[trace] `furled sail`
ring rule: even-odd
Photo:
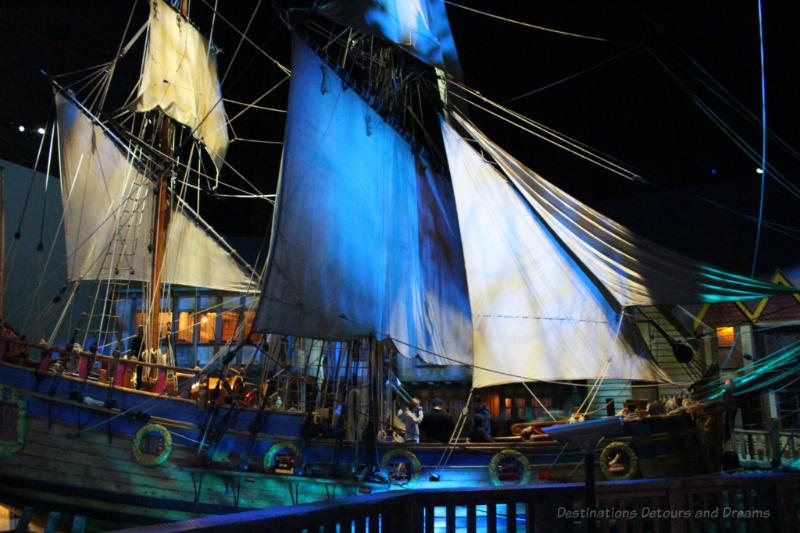
[[[62,175],[61,184],[67,252],[67,276],[68,280],[101,279],[144,281],[150,280],[151,256],[148,246],[150,242],[154,217],[153,184],[138,168],[131,153],[101,125],[95,122],[70,99],[56,92]],[[250,269],[235,258],[229,248],[209,234],[200,220],[185,206],[179,210],[174,211],[167,234],[162,282],[242,292],[253,286]]]
[[[373,336],[390,339],[400,353],[439,363],[471,362],[471,327],[457,220],[450,186],[353,90],[347,90],[340,77],[297,37],[293,47],[293,65],[284,154],[274,218],[270,253],[254,330],[333,340],[345,340]]]
[[[517,381],[593,379],[599,377],[655,381],[669,381],[643,348],[636,350],[635,330],[614,309],[601,292],[551,234],[509,181],[484,159],[449,125],[443,121],[442,128],[459,217],[472,316],[474,352],[473,386],[481,387]]]
[[[169,116],[192,129],[193,136],[203,142],[217,169],[221,169],[228,146],[227,117],[223,106],[215,59],[208,42],[191,24],[188,20],[162,0],[152,0],[149,23],[149,37],[145,61],[138,94],[137,111],[147,111],[159,107]]]
[[[792,290],[783,286],[727,272],[695,261],[645,239],[587,206],[550,183],[505,152],[455,112],[455,118],[494,160],[547,226],[614,297],[620,306],[682,304],[758,298]]]
[[[398,44],[419,59],[429,64],[443,68],[457,79],[461,79],[461,70],[445,7],[444,0],[331,0],[316,3],[315,9],[324,16],[367,33],[381,37]]]

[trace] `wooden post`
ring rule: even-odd
[[[5,295],[6,291],[5,276],[5,195],[4,191],[5,173],[5,167],[0,166],[0,321],[5,322]]]
[[[79,362],[79,368],[78,373],[80,379],[84,380],[88,378],[89,368],[88,363],[88,359],[83,352],[78,352]]]

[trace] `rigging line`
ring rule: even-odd
[[[270,94],[287,81],[291,76],[287,75],[266,91],[258,97],[250,104],[245,105],[245,107],[235,115],[233,117],[229,118],[227,124],[229,125],[235,120],[257,103]]]
[[[766,175],[768,171],[766,163],[766,140],[767,136],[766,123],[765,76],[764,51],[762,5],[761,0],[758,0],[758,7],[759,27],[760,45],[761,79],[762,113],[761,115],[762,133],[761,169],[762,167],[758,220],[751,272],[751,278],[756,270],[761,233],[764,204],[765,185]]]
[[[622,41],[611,39],[568,32],[544,27],[503,17],[486,12],[485,12],[446,0],[445,3],[462,9],[492,18],[511,23],[534,29],[566,36],[605,42],[619,42],[630,43],[627,41]]]
[[[245,259],[241,257],[237,251],[226,241],[206,222],[191,207],[186,201],[179,197],[176,198],[181,207],[189,212],[199,222],[201,222],[203,227],[210,233],[215,236],[218,243],[223,249],[227,249],[228,253],[237,258],[244,266],[246,266],[248,270],[248,274],[252,276],[254,270]]]
[[[181,161],[175,157],[161,151],[161,149],[153,146],[131,131],[123,131],[124,135],[130,140],[136,141],[136,143],[147,147],[155,153],[152,155],[142,152],[137,156],[137,160],[152,162],[156,166],[159,162],[155,161],[156,155],[164,159],[162,162],[168,161],[177,167],[183,169],[187,167],[187,163]],[[128,153],[132,153],[132,148],[117,137],[107,125],[97,121],[97,124],[113,139],[118,142],[120,149]],[[223,164],[246,183],[258,194],[263,194],[260,190],[227,161],[223,160]],[[234,190],[246,193],[247,191],[225,182],[220,182],[224,185]],[[208,179],[213,179],[209,174],[197,172],[197,174]],[[200,188],[192,184],[188,184],[189,187],[201,190]]]
[[[99,70],[75,82],[70,86],[75,87],[74,92],[76,94],[85,94],[83,100],[87,102],[87,108],[92,109],[97,109],[94,105],[96,98],[92,101],[92,96],[99,92],[102,86],[105,70]]]
[[[260,53],[270,60],[273,64],[287,75],[291,75],[291,70],[284,66],[279,61],[275,59],[248,37],[240,32],[238,28],[229,21],[221,14],[215,11],[221,20],[231,27],[235,32],[240,34],[244,40],[245,40],[250,44]],[[211,9],[213,9],[209,4],[207,0],[201,0],[205,5]]]
[[[553,135],[564,137],[580,145],[586,146],[584,144],[569,138],[549,128],[511,110],[499,105],[471,89],[465,86],[459,86],[464,90],[490,103],[507,112],[520,120],[539,128],[554,132]],[[753,221],[755,218],[743,212],[735,210],[708,198],[703,196],[697,196],[696,198],[741,217]],[[721,122],[724,126],[720,126],[725,132],[727,130],[732,131],[724,122],[713,114],[702,101],[695,100],[695,103],[715,121]],[[782,174],[776,169],[769,165],[772,170],[771,176],[792,192],[793,187],[789,182],[778,180],[777,176],[783,178]],[[637,174],[636,179],[651,186],[664,189],[664,186],[654,181],[645,179]],[[687,93],[692,94],[686,88],[682,86],[680,80],[661,62],[659,58],[654,56],[664,68]],[[764,222],[764,225],[776,232],[785,234],[780,228],[780,226],[772,222]],[[746,153],[751,152],[750,158],[757,163],[755,156],[755,152],[752,148],[739,146]],[[745,142],[734,133],[732,138],[735,144],[739,145]],[[610,160],[618,160],[603,152],[602,156]],[[796,231],[795,229],[786,227],[787,230]],[[586,150],[594,150],[590,146]],[[786,235],[792,238],[797,238],[791,235]],[[652,53],[649,49],[647,50]]]
[[[241,142],[261,144],[274,145],[283,145],[283,141],[274,141],[258,139],[253,139],[237,137],[236,136],[230,141],[232,142],[237,141]]]
[[[224,181],[218,182],[223,186],[235,191],[242,193],[242,197],[250,197],[273,196],[275,195],[264,194],[257,190],[255,194]],[[203,191],[202,187],[191,182],[186,181],[181,178],[176,178],[175,183],[197,191]],[[199,171],[195,171],[198,176],[210,179],[209,175]],[[214,196],[221,197],[225,197],[226,195],[215,193]]]
[[[445,449],[440,457],[435,469],[435,473],[438,474],[442,467],[448,463],[457,445],[459,436],[462,432],[467,420],[468,409],[475,389],[471,388],[469,393],[464,408],[460,411],[459,416],[454,426],[454,430],[451,434]]]
[[[526,382],[522,382],[524,387],[538,403],[546,413],[553,421],[557,420],[547,408],[543,403],[528,386]]]
[[[53,78],[53,79],[66,77],[81,73],[87,72],[91,72],[90,76],[91,75],[96,75],[97,71],[103,71],[107,69],[115,60],[111,60],[106,62],[63,73],[50,75],[51,74],[46,75]]]
[[[28,189],[23,203],[22,210],[14,237],[15,241],[21,237],[21,228],[24,220],[37,170],[43,147],[44,142],[46,135],[41,135],[40,142],[31,174]],[[52,122],[48,125],[48,129],[55,129],[55,123]],[[50,114],[52,114],[53,103],[51,103],[51,107]]]
[[[630,48],[619,53],[599,63],[580,71],[538,88],[515,97],[506,100],[501,103],[507,104],[512,102],[543,91],[555,86],[602,67],[609,63],[621,58],[643,47],[643,43],[638,43]]]
[[[463,85],[455,84],[465,90],[506,111],[515,116],[518,116],[520,120],[524,120],[537,127],[548,129],[546,126],[540,125],[521,115],[510,110],[506,109],[469,88]],[[708,203],[744,218],[752,220],[752,216],[742,212],[725,206],[715,201],[703,196],[698,196],[697,198]],[[451,94],[501,119],[506,121],[515,126],[526,131],[530,131],[515,123],[480,106],[453,92]],[[650,180],[644,179],[641,175],[632,173],[634,177],[632,178],[609,169],[610,171],[619,175],[627,179],[632,179],[659,188],[663,188],[663,186]],[[779,226],[771,222],[763,224],[776,232],[782,233],[792,238],[798,238],[780,231]],[[671,76],[675,77],[675,75],[661,62],[657,56],[653,56]],[[583,158],[606,169],[603,165],[585,157]],[[555,145],[561,147],[559,144],[542,137],[543,139],[553,143]],[[777,171],[773,171],[771,175],[775,177],[776,174],[781,175]],[[703,108],[702,102],[696,101],[699,107]],[[781,182],[786,188],[790,185]],[[676,82],[680,85],[680,81],[676,78]],[[538,136],[536,133],[530,132],[532,134]],[[648,48],[651,53],[653,52]]]
[[[671,42],[690,62],[728,97],[730,101],[726,100],[712,89],[701,79],[695,75],[691,75],[706,87],[722,101],[726,103],[736,111],[741,116],[748,117],[753,124],[760,124],[758,117],[753,113],[705,68],[678,44]],[[771,130],[768,130],[770,136],[784,148],[788,152],[796,158],[800,158],[800,153],[791,146],[776,133]],[[644,18],[652,25],[663,35],[669,37],[667,33],[647,15],[643,14]],[[731,101],[737,105],[732,105]]]
[[[149,21],[144,23],[140,29],[136,33],[113,61],[113,68],[116,68],[117,63],[129,50],[142,34],[147,32],[149,36]],[[123,108],[131,104],[134,98],[134,94],[141,84],[141,77],[139,77],[133,86],[128,96],[124,101]],[[109,75],[106,90],[110,87],[110,77]],[[144,62],[144,53],[142,59],[142,65]]]
[[[34,294],[34,300],[37,299],[44,284],[44,280],[47,274],[47,269],[49,265],[57,243],[59,235],[64,224],[67,210],[63,210],[54,234],[53,240],[50,246],[46,260],[44,264],[44,268],[39,277],[36,290]],[[58,152],[57,161],[59,169],[59,176],[63,176],[64,172],[62,166],[62,159],[60,142],[55,144]],[[83,163],[83,156],[82,154],[77,165],[76,175]],[[53,125],[53,132],[58,136],[58,123]],[[69,192],[71,194],[76,180],[74,180]],[[67,256],[66,261],[70,260]],[[26,316],[26,322],[29,316]],[[49,174],[49,167],[47,171]]]
[[[267,111],[269,111],[286,114],[287,110],[283,109],[273,108],[264,106],[260,106],[227,98],[223,98],[223,102],[243,106],[247,106],[250,108]]]
[[[212,19],[210,28],[208,41],[209,45],[207,53],[209,56],[211,53],[211,45],[215,26],[217,13],[218,9],[218,0],[215,0],[214,7],[212,11]]]
[[[746,108],[739,102],[729,92],[722,88],[726,95],[720,94],[715,88],[710,86],[707,82],[695,74],[690,74],[698,83],[721,101],[731,107],[736,114],[751,124],[760,127],[761,123],[759,118]],[[796,159],[800,159],[800,153],[773,130],[767,127],[767,135],[790,155]],[[738,105],[732,105],[732,101]]]
[[[799,232],[800,228],[792,227],[776,223],[767,220],[763,221],[763,225],[768,228],[789,238],[800,240],[800,236],[793,234]],[[730,213],[751,221],[753,222],[757,219],[755,216],[747,214],[727,206],[707,197],[698,195],[696,198]]]
[[[277,194],[246,195],[244,194],[234,195],[236,194],[216,194],[215,197],[226,198],[231,198],[254,199],[264,199],[269,201],[273,204]]]
[[[637,181],[645,181],[640,175],[617,163],[618,159],[593,148],[585,143],[579,141],[561,133],[556,130],[529,118],[501,105],[484,96],[478,92],[462,84],[454,83],[453,84],[475,97],[510,115],[514,118],[534,128],[545,132],[557,139],[581,151],[622,171],[631,174],[630,179]],[[493,113],[472,102],[461,96],[462,99],[520,128],[520,126],[509,119]],[[451,91],[450,94],[456,96],[460,96],[456,93]]]
[[[484,96],[478,92],[462,84],[456,83],[452,83],[461,89],[510,115],[516,119],[524,123],[548,133],[554,137],[563,141],[584,151],[601,160],[605,160],[608,164],[632,175],[632,179],[648,183],[642,176],[626,167],[633,167],[606,153],[600,151],[580,141],[561,133],[554,129],[533,120]]]
[[[389,334],[384,332],[376,333],[383,337],[392,339],[392,342],[402,344],[419,352],[429,354],[454,363],[460,366],[466,366],[473,369],[477,369],[492,373],[515,378],[527,381],[576,386],[589,387],[592,385],[575,383],[562,380],[548,380],[515,374],[477,365],[473,363],[469,364],[444,354],[418,346],[394,337]],[[355,320],[345,316],[341,316],[342,319],[356,324],[360,324]],[[632,388],[652,387],[654,385],[631,385]]]
[[[750,146],[731,128],[706,104],[683,83],[652,50],[648,50],[657,62],[674,81],[709,118],[747,155],[755,162],[757,162],[758,152]],[[777,182],[796,196],[800,194],[790,182],[775,179]],[[779,172],[775,171],[770,174],[775,174],[783,178]]]
[[[557,141],[521,125],[517,124],[506,118],[490,110],[485,107],[473,102],[454,92],[451,92],[452,95],[500,119],[505,121],[518,128],[574,155],[609,171],[631,181],[640,181],[637,175],[629,175],[606,164],[601,160],[594,159],[588,155],[575,150]]]
[[[42,212],[40,228],[39,241],[37,245],[37,251],[41,251],[43,247],[43,236],[46,217],[47,197],[48,199],[47,191],[49,183],[49,171],[51,166],[53,149],[55,134],[55,128],[51,129],[50,142],[48,153],[47,166],[48,171],[45,175],[45,181],[44,188]]]
[[[117,61],[122,55],[122,51],[128,49],[132,44],[141,34],[143,27],[136,33],[131,41],[127,45],[123,45],[125,36],[130,28],[130,27],[136,7],[135,2],[131,8],[129,16],[116,53],[115,58],[107,72],[98,108],[102,108],[105,103],[113,75],[116,67]]]
[[[706,104],[695,95],[690,93],[690,96],[697,106],[711,119],[714,124],[718,126],[749,159],[760,166],[765,164],[767,168],[762,168],[765,172],[769,172],[770,176],[780,185],[795,196],[800,197],[800,187],[796,186],[789,180],[776,168],[770,163],[761,160],[760,153],[753,147],[748,144],[747,141],[730,126],[716,113]]]
[[[248,32],[261,5],[261,0],[259,0],[251,13],[250,17],[243,32],[240,33],[240,38],[236,48],[228,64],[225,72],[220,80],[220,85],[225,81],[234,63]],[[217,3],[216,0],[213,10],[215,17],[217,13]],[[210,50],[210,40],[209,38],[209,52]]]

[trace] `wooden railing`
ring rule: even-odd
[[[201,371],[197,369],[161,364],[110,356],[84,351],[76,351],[0,336],[0,362],[11,359],[17,361],[18,354],[27,354],[17,363],[26,366],[36,366],[42,374],[50,371],[52,363],[57,360],[64,362],[72,359],[75,365],[74,375],[80,379],[84,380],[88,379],[93,363],[97,363],[107,368],[109,372],[102,381],[107,384],[111,384],[113,374],[113,382],[116,387],[132,388],[128,380],[134,367],[141,367],[145,369],[157,369],[157,378],[152,388],[152,392],[159,394],[172,392],[167,390],[167,372],[173,372],[181,377],[192,378]],[[36,362],[32,363],[27,357],[36,352]],[[17,357],[12,357],[8,353],[17,353]]]
[[[599,483],[596,489],[598,506],[589,510],[583,504],[583,486],[579,484],[558,484],[521,487],[409,490],[357,496],[339,500],[226,515],[140,528],[135,531],[181,532],[250,531],[285,533],[378,533],[523,532],[581,532],[591,524],[600,532],[662,532],[683,533],[706,532],[788,532],[800,529],[800,474],[756,474],[665,480],[641,480]]]
[[[800,432],[793,433],[779,430],[775,435],[768,431],[758,430],[748,430],[736,428],[733,432],[733,446],[741,462],[751,462],[769,464],[774,457],[779,456],[784,463],[788,463],[800,458]]]

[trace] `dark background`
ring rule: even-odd
[[[760,166],[761,126],[746,120],[729,105],[733,98],[760,121],[762,105],[758,2],[601,2],[465,2],[459,4],[538,26],[607,39],[603,41],[576,38],[525,27],[483,16],[450,4],[447,8],[467,85],[533,119],[585,143],[640,173],[644,182],[633,183],[573,156],[478,110],[471,110],[470,118],[495,141],[556,185],[646,237],[702,260],[748,274],[753,260],[761,180],[755,169]],[[0,157],[33,167],[40,138],[34,131],[51,118],[51,89],[40,69],[52,74],[68,73],[113,59],[134,6],[128,36],[147,20],[146,1],[72,2],[5,0],[0,7],[0,56],[3,62],[0,110]],[[213,36],[222,51],[218,59],[220,75],[231,68],[222,85],[225,97],[250,102],[284,77],[265,53],[290,66],[287,30],[268,1],[252,16],[256,2],[221,0]],[[798,146],[798,121],[800,117],[797,32],[799,3],[787,0],[763,3],[767,126],[791,147]],[[763,274],[800,264],[797,195],[767,175],[763,218],[783,225],[781,232],[763,228],[757,270]],[[233,235],[264,235],[272,209],[262,200],[211,199],[202,202],[201,211],[222,233]],[[234,142],[227,159],[262,192],[274,192],[281,146]],[[232,123],[239,137],[281,141],[284,115],[266,111],[250,111]],[[113,109],[131,90],[139,65],[139,44],[120,62],[107,109]],[[771,139],[766,150],[767,159],[796,187],[800,186],[798,157]],[[696,104],[700,100],[759,153],[756,162],[723,133]],[[207,35],[213,0],[193,0],[192,17]],[[260,103],[285,109],[286,83]],[[233,26],[243,30],[249,22],[252,42],[241,44]],[[222,180],[246,187],[234,173],[225,170]],[[227,104],[229,117],[241,109]],[[535,94],[509,101],[536,89]]]

